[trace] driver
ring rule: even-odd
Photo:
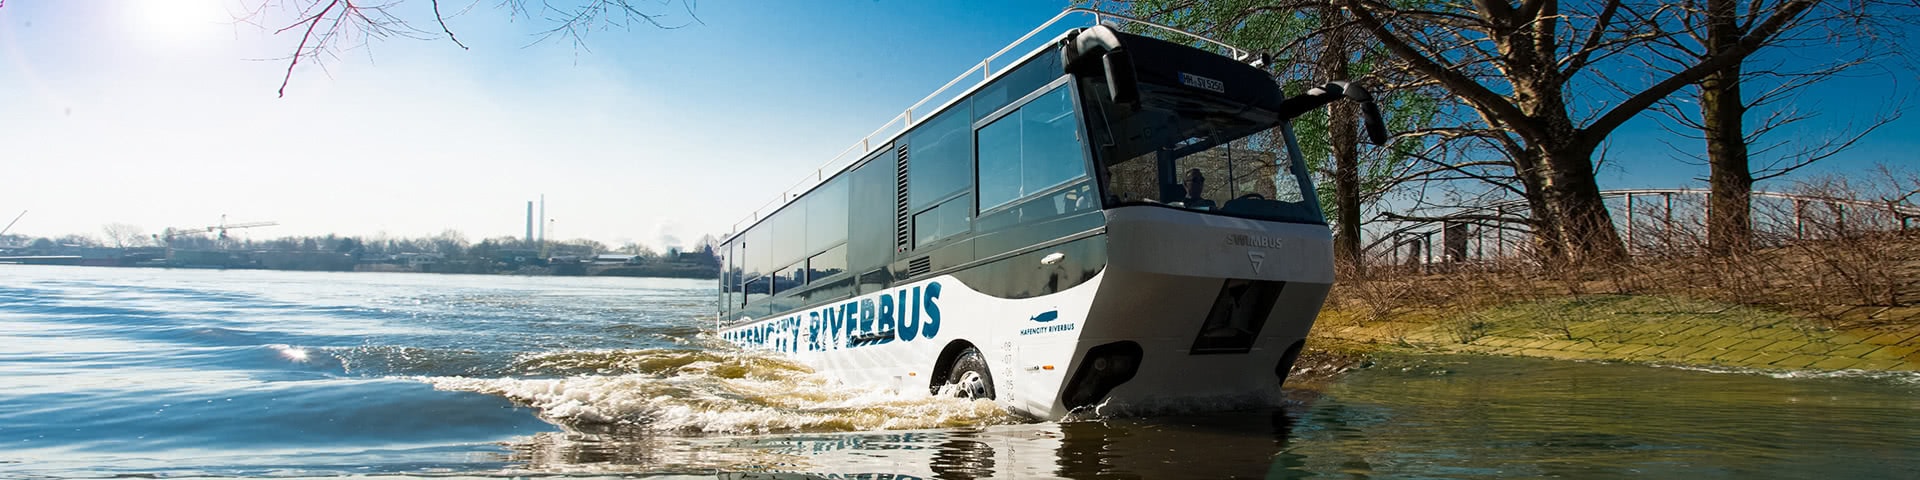
[[[1188,170],[1184,186],[1187,196],[1182,200],[1186,207],[1196,209],[1205,209],[1209,210],[1215,208],[1215,202],[1204,197],[1205,178],[1198,168]]]

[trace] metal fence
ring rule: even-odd
[[[1523,222],[1461,221],[1377,222],[1368,228],[1376,235],[1364,252],[1369,264],[1423,267],[1435,265],[1534,259],[1531,234]],[[1775,247],[1798,241],[1845,237],[1864,232],[1906,230],[1920,226],[1920,207],[1907,204],[1789,193],[1753,192],[1751,202],[1754,246]],[[1615,226],[1631,256],[1689,254],[1707,247],[1708,191],[1697,189],[1638,189],[1601,192]],[[1518,201],[1481,207],[1473,211],[1524,218],[1528,206]],[[1446,212],[1428,217],[1449,217]]]

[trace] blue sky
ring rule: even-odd
[[[1062,1],[697,2],[699,22],[672,31],[644,27],[591,34],[583,51],[564,41],[531,44],[545,23],[510,18],[487,1],[448,22],[471,51],[444,40],[373,39],[323,63],[297,68],[285,99],[275,97],[286,62],[296,36],[225,23],[229,0],[11,1],[0,11],[0,214],[31,210],[14,232],[32,235],[98,234],[103,223],[128,223],[155,233],[166,227],[213,224],[224,214],[234,221],[273,220],[281,225],[248,232],[254,238],[315,234],[418,236],[455,228],[473,239],[522,233],[525,202],[546,193],[553,237],[660,245],[720,232],[921,97],[1066,6]],[[1602,188],[1686,186],[1705,169],[1674,162],[1651,122],[1637,121],[1615,138],[1612,164],[1602,170]],[[1842,172],[1879,162],[1912,163],[1920,120],[1908,117],[1822,169]],[[1834,109],[1833,122],[1861,118],[1882,102],[1861,102],[1848,90],[1807,98],[1808,105]],[[430,29],[428,1],[398,2],[398,13]],[[686,23],[687,15],[676,6],[661,9],[667,23]],[[278,12],[268,17],[282,24],[293,16]]]

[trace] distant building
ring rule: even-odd
[[[541,259],[539,250],[534,249],[514,248],[502,248],[494,251],[492,259],[499,262],[516,265],[540,263],[543,259]]]
[[[423,269],[439,263],[443,261],[445,257],[443,254],[433,253],[401,253],[393,255],[393,261],[398,264],[402,264],[415,269]]]
[[[598,265],[621,264],[638,264],[641,258],[637,255],[617,254],[601,254],[591,258],[590,263]]]

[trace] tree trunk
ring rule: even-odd
[[[1700,104],[1710,169],[1707,228],[1709,253],[1716,255],[1742,254],[1750,249],[1752,233],[1750,196],[1754,182],[1750,168],[1747,143],[1744,134],[1743,118],[1746,108],[1741,97],[1741,62],[1735,62],[1728,67],[1710,74],[1699,83]],[[1708,16],[1708,33],[1706,41],[1708,51],[1717,51],[1738,42],[1743,33],[1739,25],[1735,0],[1707,0]]]
[[[1544,196],[1550,206],[1558,213],[1562,240],[1572,261],[1586,264],[1615,262],[1627,259],[1625,249],[1602,198],[1592,168],[1592,148],[1583,144],[1545,151],[1548,177]]]
[[[1545,198],[1544,191],[1545,176],[1540,167],[1540,157],[1535,150],[1525,150],[1514,159],[1516,167],[1515,175],[1520,179],[1531,220],[1528,225],[1532,234],[1534,253],[1543,264],[1559,264],[1565,262],[1566,251],[1561,234],[1559,216]]]
[[[1564,256],[1558,259],[1578,263],[1607,263],[1626,259],[1626,251],[1613,225],[1594,176],[1592,155],[1598,140],[1575,126],[1561,90],[1566,84],[1550,74],[1524,78],[1515,85],[1517,103],[1527,115],[1528,131],[1538,132],[1527,141],[1532,147],[1528,152],[1540,155],[1531,171],[1539,183],[1538,190],[1557,227],[1559,244]]]
[[[1354,107],[1350,103],[1338,102],[1329,109],[1329,140],[1335,163],[1335,198],[1337,230],[1335,234],[1336,259],[1354,268],[1356,273],[1364,273],[1364,265],[1362,257],[1360,180]]]
[[[1358,160],[1356,113],[1354,103],[1341,101],[1333,103],[1329,108],[1327,129],[1329,146],[1334,160],[1334,171],[1336,219],[1335,246],[1336,260],[1352,268],[1355,274],[1364,274],[1360,227],[1361,222],[1360,179]],[[1343,32],[1334,29],[1324,36],[1323,47],[1318,64],[1321,74],[1332,80],[1346,80],[1349,65],[1350,43]],[[1320,15],[1323,24],[1334,24],[1343,18],[1338,8],[1330,4],[1321,8]]]

